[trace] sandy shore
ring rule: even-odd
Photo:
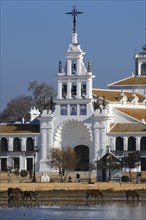
[[[135,183],[115,183],[111,182],[107,183],[103,182],[98,182],[93,184],[81,183],[0,183],[0,191],[5,191],[10,187],[18,187],[22,189],[23,190],[42,191],[51,190],[82,190],[93,189],[97,189],[97,188],[101,190],[111,189],[115,191],[125,190],[132,189],[137,189],[137,190],[141,189],[146,190],[146,183],[137,184]]]

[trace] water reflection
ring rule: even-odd
[[[39,208],[1,208],[0,211],[0,220],[54,220],[145,220],[146,218],[146,203],[144,202],[129,202],[128,204],[125,202],[120,202],[116,201],[118,202],[107,202],[94,205],[88,203],[88,205],[84,206],[65,206],[61,207],[55,206],[52,207],[48,206],[43,206]]]

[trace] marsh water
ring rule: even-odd
[[[107,203],[89,204],[85,206],[76,206],[78,205],[72,206],[74,205],[68,206],[45,206],[29,208],[30,207],[12,208],[0,208],[0,220],[145,220],[146,218],[146,202],[132,202],[128,203],[124,202],[107,202]]]

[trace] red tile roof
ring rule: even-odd
[[[146,76],[131,76],[131,77],[118,81],[110,84],[107,86],[146,86]]]

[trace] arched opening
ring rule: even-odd
[[[129,137],[128,142],[128,151],[135,151],[136,149],[136,139],[133,137]]]
[[[75,151],[78,157],[79,161],[79,163],[76,169],[76,171],[88,171],[89,169],[89,147],[85,145],[79,145],[75,147]]]
[[[123,151],[123,138],[121,137],[117,137],[116,140],[116,151]]]
[[[19,138],[14,138],[13,143],[13,151],[18,152],[16,151],[21,151],[21,142]]]
[[[0,147],[0,151],[8,151],[8,142],[6,138],[2,138],[1,140]]]
[[[34,151],[34,142],[32,138],[30,136],[28,139],[27,137],[26,146],[26,151]]]
[[[142,137],[140,141],[140,150],[142,151],[146,151],[146,137]]]
[[[143,63],[141,66],[141,75],[146,75],[146,63]]]

